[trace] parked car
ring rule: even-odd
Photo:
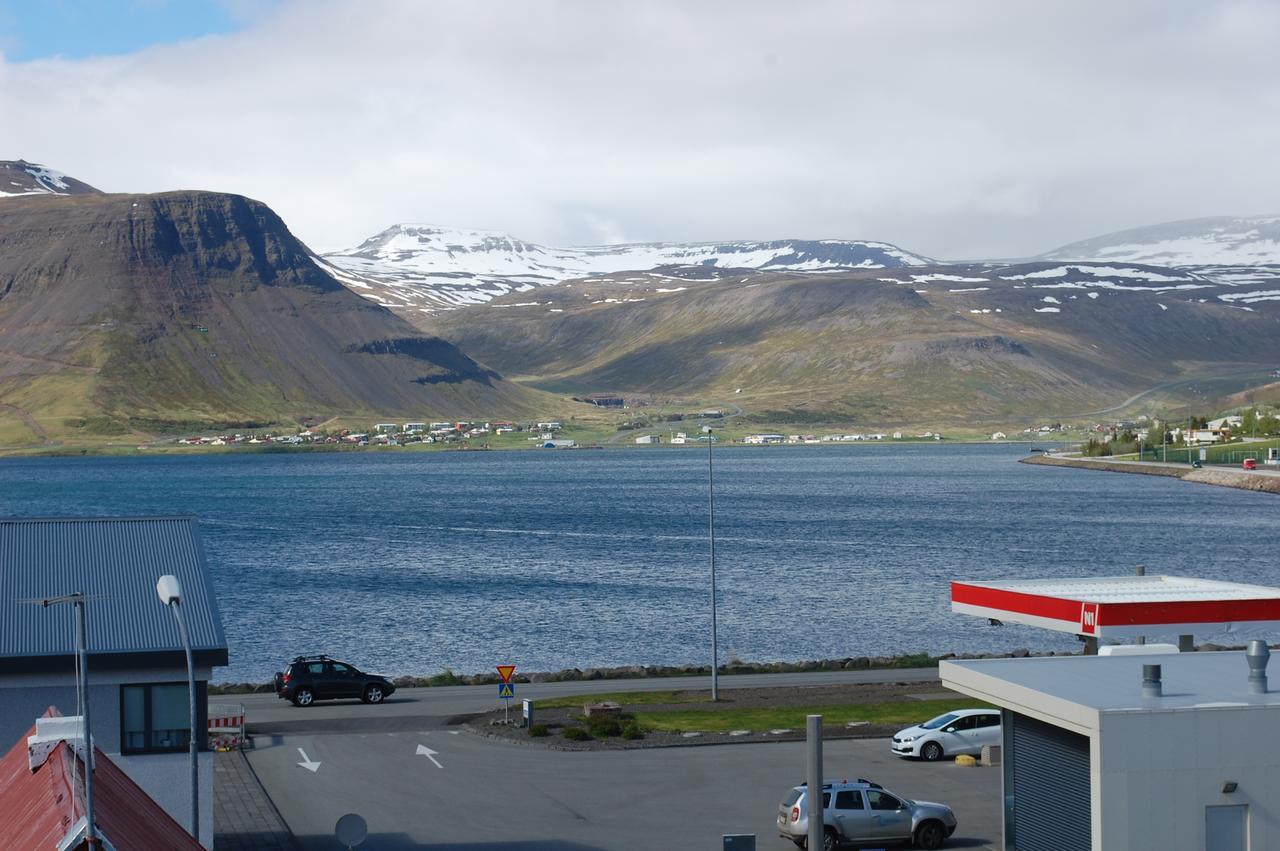
[[[1000,745],[1002,740],[1001,716],[998,711],[990,709],[961,709],[943,714],[921,724],[901,730],[891,739],[891,751],[901,757],[918,757],[928,762],[963,754],[979,755],[983,745]]]
[[[291,700],[296,706],[307,707],[317,700],[358,698],[366,703],[377,704],[395,692],[395,686],[383,676],[361,672],[352,665],[321,655],[317,656],[300,656],[293,659],[284,672],[277,672],[274,677],[275,689],[278,698]]]
[[[1243,460],[1242,466],[1244,470],[1257,470],[1257,463],[1256,459],[1252,458],[1247,458]]]
[[[823,851],[834,851],[843,843],[878,844],[884,842],[908,842],[921,849],[938,849],[955,832],[957,821],[951,808],[943,804],[908,799],[865,779],[853,781],[823,782],[822,790],[824,836]],[[780,803],[777,818],[779,834],[802,848],[806,848],[808,829],[808,798],[806,785],[802,784],[789,790]]]

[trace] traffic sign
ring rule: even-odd
[[[516,669],[516,665],[499,665],[495,667],[501,678],[502,682],[506,683],[510,682],[513,674]]]
[[[498,699],[509,700],[514,698],[514,684],[507,682],[498,684]]]

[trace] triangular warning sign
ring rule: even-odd
[[[514,695],[514,690],[512,684],[508,683],[503,683],[499,685],[498,698],[512,698]]]
[[[503,682],[506,683],[510,682],[513,674],[516,669],[516,665],[498,665],[496,668]]]

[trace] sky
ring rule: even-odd
[[[109,192],[215,189],[249,195],[271,205],[306,243],[320,251],[349,247],[399,221],[496,230],[548,245],[790,238],[877,239],[939,259],[1022,258],[1117,229],[1201,216],[1280,213],[1280,4],[1270,0],[1036,0],[807,0],[801,4],[754,0],[530,0],[501,3],[482,0],[270,0],[0,0],[0,158],[41,162]]]

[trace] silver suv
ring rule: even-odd
[[[909,842],[921,849],[939,849],[956,828],[957,821],[951,808],[943,804],[907,799],[863,778],[853,781],[825,782],[823,788],[824,851],[835,851],[842,843],[877,844],[884,842]],[[781,801],[777,819],[779,834],[802,848],[807,846],[808,816],[806,784],[791,789]]]

